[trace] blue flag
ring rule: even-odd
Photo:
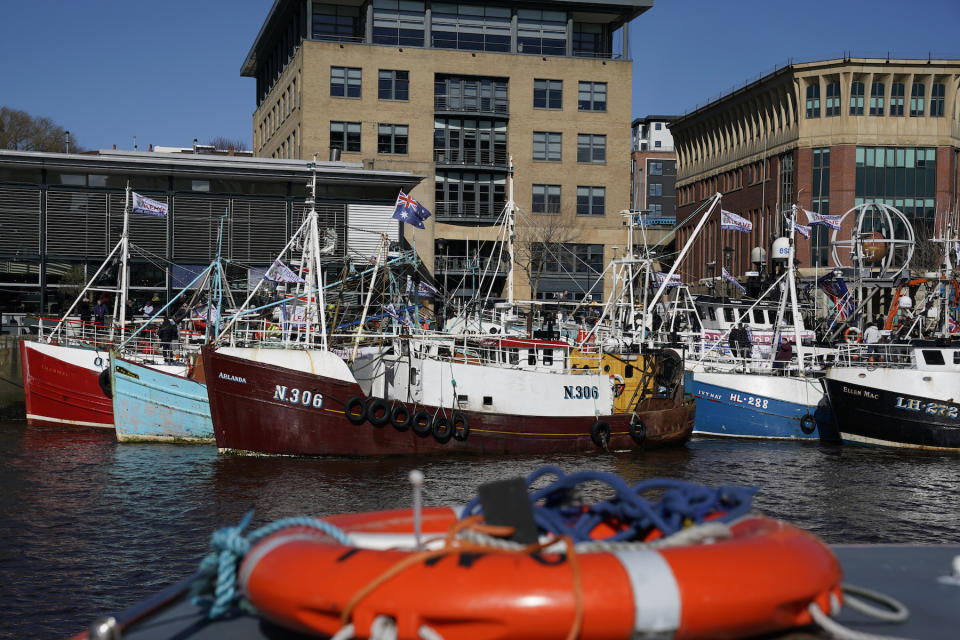
[[[432,214],[416,200],[401,191],[398,196],[395,211],[392,217],[396,219],[421,229],[425,229],[424,221]]]
[[[818,287],[826,293],[831,299],[835,305],[839,318],[844,321],[848,321],[852,319],[855,311],[855,303],[852,295],[842,277],[831,274],[820,277],[817,282]]]

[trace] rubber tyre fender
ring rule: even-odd
[[[363,398],[359,396],[353,396],[347,400],[344,410],[347,419],[354,425],[361,425],[366,421],[367,413]],[[359,412],[355,412],[355,408],[359,410]]]
[[[422,409],[414,413],[411,423],[412,431],[418,436],[422,438],[428,437],[432,432],[432,416],[429,411]]]
[[[381,398],[368,398],[366,405],[366,415],[368,420],[374,427],[381,428],[385,426],[391,420],[391,409],[387,401]]]
[[[451,425],[453,432],[453,438],[459,442],[465,442],[469,436],[470,428],[469,422],[465,414],[464,414],[458,412],[453,414],[451,421]]]
[[[813,433],[817,430],[818,426],[816,419],[812,414],[808,412],[800,419],[800,428],[803,433],[809,435]]]
[[[454,433],[454,427],[452,421],[439,413],[433,421],[431,430],[434,438],[439,444],[445,444],[450,441]]]
[[[410,411],[404,404],[395,404],[390,411],[390,422],[394,428],[401,432],[407,431],[410,427],[412,422],[412,416]]]
[[[113,399],[113,394],[111,385],[110,368],[101,370],[101,371],[98,377],[98,383],[104,395],[109,399]]]
[[[601,448],[605,448],[609,442],[611,431],[610,426],[606,421],[598,420],[593,425],[590,432],[591,439],[596,446]]]
[[[628,425],[629,434],[636,444],[641,445],[645,443],[647,436],[647,429],[645,423],[638,416],[633,415]]]

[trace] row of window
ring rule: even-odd
[[[886,94],[886,84],[882,82],[872,82],[868,113],[872,116],[882,116],[886,114],[892,116],[903,116],[905,112],[905,82],[893,82],[890,86],[889,106],[885,106]],[[932,83],[928,108],[926,101],[926,85],[922,82],[913,82],[911,88],[909,111],[910,117],[920,117],[926,115],[933,117],[944,117],[945,83]],[[841,115],[840,81],[826,83],[826,100],[824,113],[827,118]],[[865,82],[854,80],[851,84],[849,110],[849,115],[863,115],[867,106],[865,102]],[[820,84],[812,84],[806,88],[806,118],[819,118],[821,114]]]
[[[430,2],[430,47],[474,51],[511,52],[511,23],[515,14],[517,26],[516,49],[519,53],[562,56],[567,54],[567,12],[536,9],[512,9],[508,7],[436,2]],[[426,2],[413,0],[373,0],[373,44],[422,47],[426,45]],[[312,39],[353,42],[363,42],[364,20],[362,7],[313,3]],[[571,46],[574,54],[578,56],[609,56],[612,42],[603,24],[574,21]]]
[[[271,137],[291,113],[295,111],[299,104],[300,97],[297,88],[297,78],[293,77],[290,82],[270,110],[263,117],[258,126],[258,133],[257,148],[261,149],[265,144],[267,139]]]
[[[378,123],[377,153],[381,154],[395,154],[406,155],[408,151],[408,125]],[[330,121],[330,148],[337,148],[344,152],[361,152],[361,122]]]
[[[561,195],[562,189],[561,185],[541,184],[532,184],[531,209],[533,213],[546,214],[561,214]],[[577,186],[576,209],[576,215],[590,215],[601,216],[605,215],[605,186]]]
[[[533,160],[537,161],[562,162],[562,132],[549,132],[533,131]],[[587,163],[602,164],[606,162],[606,135],[598,134],[577,134],[577,163]]]
[[[444,99],[438,103],[438,107],[447,110],[506,112],[506,81],[486,78],[469,78],[438,76],[435,85],[435,97]],[[362,98],[362,68],[331,66],[330,71],[330,93],[331,97]],[[409,70],[391,70],[379,69],[378,74],[378,98],[382,100],[409,101]],[[607,111],[607,82],[580,81],[578,85],[578,111]],[[533,103],[534,108],[562,109],[563,80],[535,79]]]
[[[299,132],[299,127],[297,127],[282,141],[277,149],[271,153],[271,157],[277,159],[300,159],[300,148],[298,144]]]

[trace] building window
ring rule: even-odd
[[[382,100],[388,100],[409,101],[409,71],[405,70],[386,70],[380,69],[378,76],[378,97]]]
[[[312,39],[317,40],[352,42],[361,42],[360,31],[360,8],[356,6],[347,6],[328,4],[313,3],[312,12]]]
[[[555,109],[562,109],[562,80],[534,79],[534,95],[533,104],[534,108]]]
[[[942,83],[935,83],[932,85],[930,107],[930,116],[935,117],[943,117],[944,113],[945,89],[945,85]]]
[[[829,214],[830,177],[830,148],[813,148],[812,189],[812,206],[814,211],[825,215]],[[810,240],[812,266],[827,266],[830,245],[829,236],[830,229],[823,225],[812,225],[813,234]]]
[[[492,165],[504,167],[508,166],[507,145],[507,124],[503,120],[444,118],[437,117],[434,124],[434,161],[441,164]]]
[[[661,130],[662,128],[662,123],[658,122],[654,125],[655,130]]]
[[[510,52],[510,34],[511,10],[507,7],[479,6],[462,4],[433,2],[431,8],[431,40],[433,48],[483,51]]]
[[[566,55],[566,36],[567,16],[565,12],[534,9],[517,9],[517,31],[518,53],[562,56]]]
[[[894,116],[904,116],[904,95],[905,87],[903,82],[893,82],[891,89],[890,111],[889,115]]]
[[[561,185],[534,184],[532,187],[532,213],[556,214],[560,213],[561,199]]]
[[[864,83],[859,81],[853,81],[851,84],[850,107],[850,115],[864,115]]]
[[[337,67],[331,67],[330,84],[330,95],[334,97],[338,97],[361,98],[361,78],[362,72],[360,68]]]
[[[577,147],[577,161],[581,163],[605,163],[606,159],[606,136],[595,134],[578,134]]]
[[[794,159],[792,152],[780,156],[780,174],[781,186],[780,190],[781,196],[781,211],[787,211],[793,202],[793,191],[794,181],[793,177]]]
[[[424,2],[404,0],[373,0],[373,40],[375,44],[422,47],[425,41],[424,34],[425,15]]]
[[[884,113],[885,85],[881,82],[873,82],[871,87],[870,110],[869,112],[871,116],[882,116]]]
[[[495,222],[506,204],[506,179],[504,175],[453,171],[438,171],[435,176],[435,208],[438,219],[478,219],[482,221]]]
[[[650,161],[648,165],[648,171],[649,175],[663,175],[663,161]]]
[[[936,191],[936,149],[929,147],[856,147],[855,204],[859,205],[868,202],[880,202],[897,208],[913,220],[924,221],[929,227],[933,222]]]
[[[590,215],[603,216],[605,213],[605,187],[599,186],[577,186],[577,215]]]
[[[820,89],[819,84],[812,84],[807,87],[806,92],[806,118],[820,118]]]
[[[654,140],[654,146],[655,148],[659,148],[662,146],[662,142],[660,140],[656,140],[655,142]]]
[[[925,109],[925,88],[922,82],[914,82],[912,85],[910,107],[910,117],[920,117],[924,115]]]
[[[535,132],[533,134],[533,160],[560,162],[562,158],[561,149],[562,134],[558,132]]]
[[[361,152],[361,122],[330,121],[330,148],[337,148],[345,152]]]
[[[606,111],[607,105],[607,83],[603,82],[587,82],[579,81],[578,100],[578,109],[581,111]]]
[[[650,196],[659,197],[663,195],[662,191],[663,183],[649,183],[648,188],[648,195]]]
[[[471,112],[504,114],[508,113],[508,96],[506,80],[491,78],[467,76],[443,76],[437,75],[435,82],[434,91],[435,111]]]
[[[378,124],[378,153],[383,154],[398,154],[403,155],[408,153],[408,125],[386,124]]]
[[[573,55],[577,57],[609,57],[610,51],[610,44],[603,24],[575,22],[573,32]]]
[[[651,203],[648,207],[650,217],[661,217],[663,214],[662,208],[662,204],[658,203]]]
[[[826,85],[826,103],[825,116],[828,117],[839,116],[841,111],[840,92],[840,82],[831,82]]]

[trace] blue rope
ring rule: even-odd
[[[209,607],[208,618],[215,619],[223,616],[233,607],[238,598],[236,586],[237,570],[240,562],[255,544],[276,532],[288,527],[300,526],[315,529],[331,537],[343,545],[351,545],[350,540],[342,530],[332,524],[316,518],[299,516],[281,519],[254,531],[245,537],[241,534],[253,518],[253,509],[244,515],[239,524],[222,528],[214,532],[211,539],[212,552],[202,560],[200,567],[201,576],[192,589],[195,594],[209,594],[213,587],[213,599],[208,595],[195,598],[197,604]]]
[[[702,524],[709,515],[719,515],[711,521],[730,522],[749,512],[756,489],[734,486],[724,486],[716,489],[678,480],[660,478],[643,481],[631,486],[615,474],[589,471],[566,474],[555,466],[544,466],[528,476],[526,480],[528,490],[541,476],[552,475],[557,479],[548,486],[532,491],[529,496],[534,509],[534,520],[540,532],[556,535],[568,535],[576,542],[592,541],[591,531],[603,521],[615,520],[623,526],[623,530],[604,540],[613,542],[642,540],[651,530],[657,529],[665,536],[671,535],[692,524]],[[570,500],[577,486],[588,482],[604,483],[614,490],[615,496],[608,500],[594,504],[585,510]],[[464,507],[463,518],[482,513],[478,497],[474,498]],[[642,496],[649,491],[663,491],[659,503],[652,502]]]

